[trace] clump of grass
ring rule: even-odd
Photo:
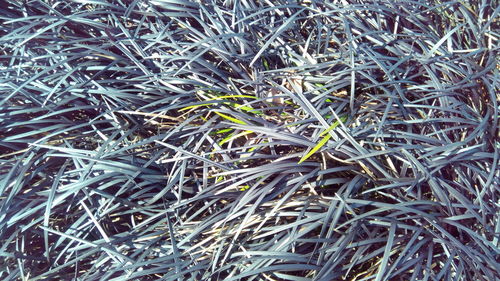
[[[499,280],[499,170],[498,10],[496,1],[340,1],[186,1],[182,0],[134,1],[6,1],[1,2],[0,16],[0,277],[4,280],[482,280]]]

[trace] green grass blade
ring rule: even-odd
[[[315,153],[323,147],[328,141],[331,137],[332,136],[328,135],[324,137],[323,137],[319,143],[314,147],[305,155],[299,160],[298,164],[299,164],[305,161],[309,158]]]

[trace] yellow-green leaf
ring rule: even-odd
[[[322,136],[326,134],[337,127],[339,124],[338,120],[337,122],[336,120],[331,126],[320,134],[320,136]],[[345,115],[338,118],[340,118],[340,119],[343,123],[346,122],[347,118],[347,116]]]
[[[253,133],[253,131],[246,130],[246,131],[240,133],[235,135],[233,134],[231,134],[219,142],[219,146],[221,146],[225,143],[233,139],[239,138],[239,137]]]
[[[261,57],[263,65],[267,71],[268,70],[271,69],[269,68],[269,64],[267,60],[263,57]]]
[[[242,191],[245,191],[249,189],[251,187],[249,185],[245,185],[239,188],[241,189],[238,190]]]
[[[249,95],[223,95],[225,96],[220,96],[213,98],[207,100],[213,100],[229,98],[246,98],[257,99],[257,97]]]
[[[228,128],[226,129],[222,129],[215,132],[216,134],[220,134],[230,132],[234,129]]]
[[[249,125],[245,122],[235,118],[219,112],[215,111],[214,111],[215,113],[224,118],[234,123],[244,125]]]
[[[313,155],[315,153],[322,147],[324,146],[331,137],[330,135],[326,135],[312,150],[311,148],[311,151],[301,158],[299,162],[297,163],[299,164],[303,162]]]
[[[339,121],[335,121],[331,126],[320,134],[320,136],[324,136],[318,144],[299,160],[298,164],[302,163],[303,162],[309,158],[315,153],[323,147],[331,137],[331,135],[327,134],[327,133],[334,129],[339,125]],[[347,116],[343,116],[339,118],[342,122],[346,122],[347,118]]]
[[[210,103],[204,103],[206,104],[201,104],[189,106],[179,109],[179,111],[184,111],[189,109],[201,107],[205,106],[209,106],[213,104]]]

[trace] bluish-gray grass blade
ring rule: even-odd
[[[49,195],[47,199],[46,208],[44,218],[44,227],[49,227],[49,222],[51,211],[52,205],[55,195],[57,189],[61,179],[61,177],[69,164],[67,160],[60,169],[53,181]],[[50,262],[49,246],[48,239],[48,233],[45,229],[44,232],[44,243],[46,250],[46,257],[49,261]]]
[[[391,223],[390,229],[388,235],[382,260],[375,280],[378,281],[387,279],[386,274],[386,268],[388,264],[389,258],[390,257],[394,239],[395,237],[397,225],[395,223]]]
[[[266,42],[254,56],[254,57],[250,62],[249,66],[251,67],[269,46],[269,45],[273,43],[276,38],[283,32],[289,28],[289,27],[295,19],[297,17],[306,9],[303,8],[296,12],[291,16],[281,25],[273,32],[272,31],[273,35],[268,38]]]
[[[206,158],[201,157],[193,153],[191,153],[182,149],[171,145],[167,143],[161,141],[155,140],[155,142],[166,147],[174,150],[192,157],[199,160],[220,168],[226,171],[229,171],[230,169],[224,165],[218,163],[213,161]]]

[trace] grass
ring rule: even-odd
[[[499,6],[497,1],[316,1],[231,1],[141,0],[85,1],[0,0],[0,279],[5,280],[461,280],[500,280],[499,151]]]

